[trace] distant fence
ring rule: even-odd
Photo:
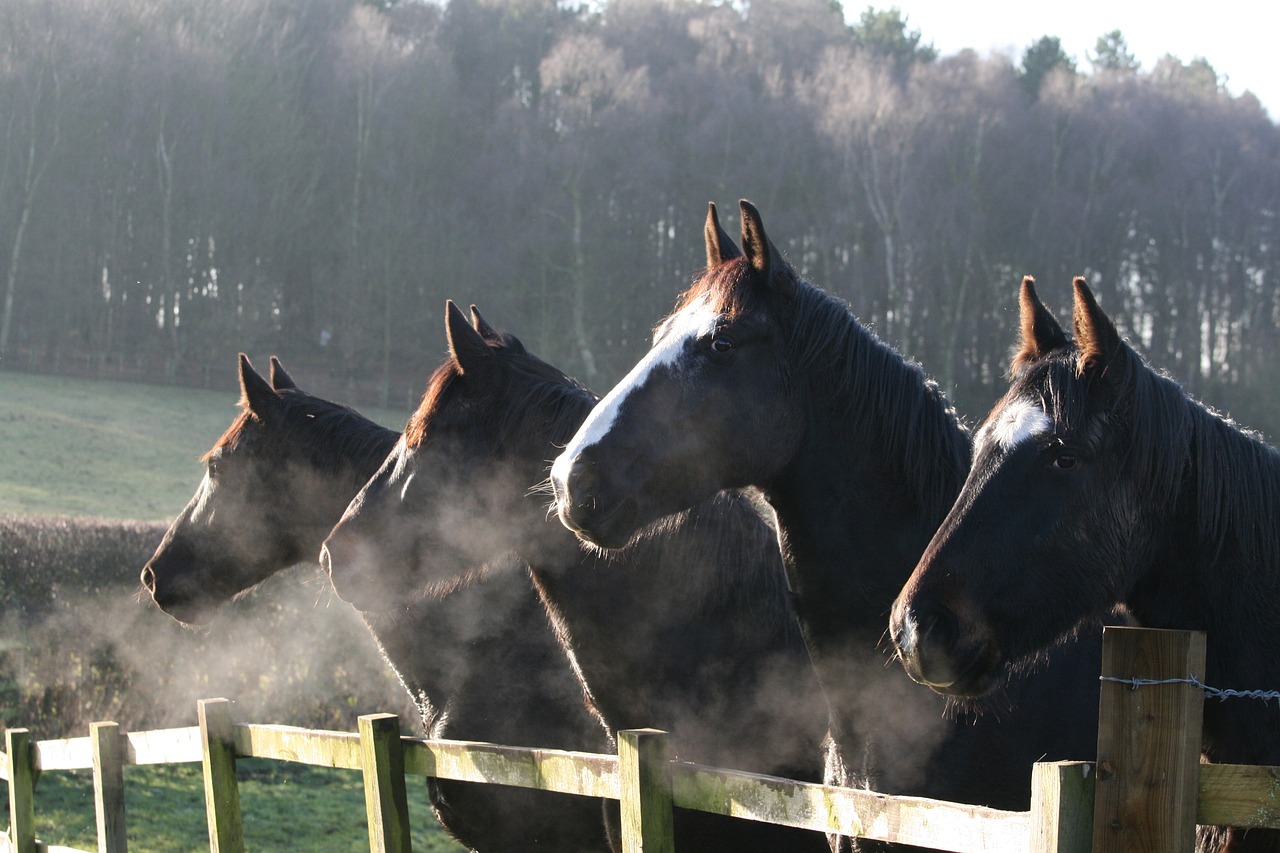
[[[9,783],[10,828],[0,847],[20,852],[67,849],[43,845],[34,836],[34,787],[39,773],[58,770],[93,769],[99,852],[125,851],[124,765],[202,762],[211,851],[222,853],[244,850],[235,760],[252,757],[363,771],[371,851],[410,851],[405,776],[431,776],[469,782],[510,785],[621,801],[623,846],[627,853],[672,853],[672,808],[676,807],[823,832],[858,836],[963,853],[997,850],[1060,853],[1193,850],[1196,823],[1280,829],[1280,767],[1199,764],[1199,738],[1203,693],[1189,678],[1203,675],[1204,636],[1191,632],[1107,628],[1105,634],[1098,762],[1040,763],[1033,768],[1031,810],[1013,812],[794,781],[670,760],[666,734],[652,729],[620,732],[617,756],[399,736],[398,718],[388,713],[362,716],[357,734],[232,722],[227,699],[201,700],[198,727],[125,734],[110,722],[91,724],[89,737],[33,742],[22,728],[8,730],[0,773]]]

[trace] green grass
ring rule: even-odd
[[[27,515],[70,515],[154,521],[170,519],[180,513],[204,474],[199,460],[236,416],[236,393],[25,374],[0,370],[0,512]],[[364,414],[397,430],[404,424],[405,413],[363,408]],[[305,376],[295,377],[305,389]]]
[[[241,759],[237,766],[246,850],[268,851],[307,850],[316,853],[354,853],[369,850],[361,775],[355,771],[315,767],[258,759]],[[125,768],[128,848],[135,853],[167,853],[207,847],[207,830],[200,765],[182,764]],[[41,841],[87,850],[97,850],[92,777],[89,771],[43,773],[36,791],[37,836]],[[424,780],[414,777],[407,779],[413,850],[428,853],[455,853],[464,849],[440,830],[428,807]],[[7,823],[7,801],[2,809]]]

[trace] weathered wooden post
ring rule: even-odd
[[[10,825],[9,840],[15,853],[35,853],[37,848],[35,836],[34,793],[36,774],[34,764],[34,748],[27,729],[19,728],[5,731],[5,746],[8,759],[9,779],[9,805]]]
[[[359,716],[358,722],[371,853],[408,853],[411,849],[411,841],[404,767],[403,745],[400,739],[399,721],[397,715],[384,713]]]
[[[95,806],[99,853],[126,853],[127,845],[123,768],[124,764],[124,741],[117,722],[96,722],[90,724],[90,736],[92,751]]]
[[[234,729],[230,714],[230,701],[221,698],[198,701],[198,714],[203,746],[203,770],[207,817],[210,842],[210,853],[244,853],[243,831],[236,774],[236,755],[234,741]]]
[[[1031,853],[1090,853],[1092,840],[1095,776],[1093,762],[1064,761],[1060,762],[1040,762],[1033,765],[1031,799]]]
[[[621,730],[617,737],[621,794],[621,824],[624,853],[674,853],[673,812],[668,737],[667,733],[653,729]]]
[[[1094,853],[1135,853],[1142,851],[1173,853],[1194,850],[1199,778],[1203,692],[1188,678],[1204,679],[1205,637],[1201,632],[1105,627],[1104,638],[1095,806],[1092,837]]]

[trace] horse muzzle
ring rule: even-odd
[[[582,453],[564,462],[558,460],[552,470],[551,483],[557,517],[563,525],[584,541],[605,549],[623,548],[636,532],[632,522],[634,502],[629,500],[610,500],[603,495],[604,488],[596,465]]]
[[[890,631],[900,661],[911,678],[941,694],[970,697],[985,694],[994,687],[1000,666],[1000,653],[996,646],[980,634],[962,630],[960,619],[954,611],[943,605],[922,610],[896,607],[891,620]]]

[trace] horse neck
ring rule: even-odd
[[[1185,404],[1190,422],[1180,486],[1170,506],[1154,508],[1150,514],[1161,522],[1151,531],[1150,559],[1145,561],[1146,569],[1128,595],[1127,603],[1141,623],[1152,626],[1206,631],[1208,638],[1208,668],[1210,677],[1222,680],[1218,686],[1240,689],[1280,689],[1280,620],[1273,603],[1280,598],[1280,464],[1280,453],[1186,397]],[[1170,382],[1160,379],[1158,393],[1183,393]]]
[[[890,606],[958,492],[969,463],[969,440],[942,397],[917,369],[849,318],[852,327],[821,352],[807,355],[802,375],[816,377],[800,386],[807,429],[794,457],[763,491],[777,514],[787,567],[810,644],[864,645],[881,639]]]
[[[599,725],[582,710],[582,691],[549,627],[546,616],[526,576],[507,571],[459,588],[439,598],[422,598],[394,614],[361,614],[385,657],[418,706],[425,732],[430,736],[556,747],[564,749],[597,749],[602,735]]]
[[[739,495],[725,495],[668,519],[620,551],[582,554],[571,569],[555,574],[535,568],[535,578],[553,617],[573,649],[586,687],[611,729],[648,725],[673,726],[687,733],[701,727],[707,711],[700,703],[715,702],[744,711],[779,704],[769,719],[788,719],[808,733],[815,752],[827,714],[802,641],[787,605],[785,584],[771,531]],[[740,756],[750,733],[734,733],[727,723],[721,732],[700,739],[701,760],[722,749]],[[793,687],[768,697],[757,692],[771,666],[787,671]]]

